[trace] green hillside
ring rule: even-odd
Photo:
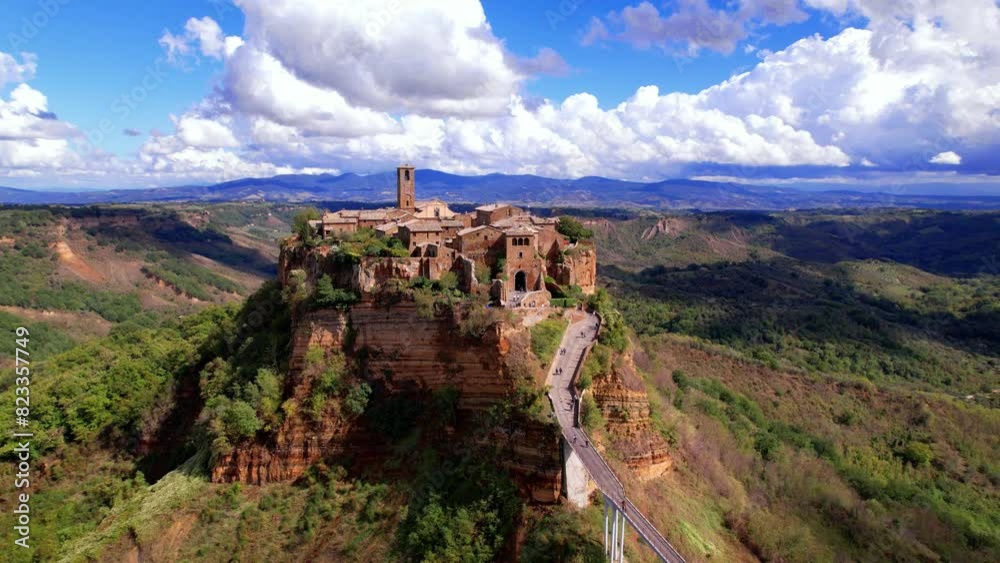
[[[405,403],[364,385],[343,357],[306,359],[324,382],[304,406],[280,401],[288,372],[289,308],[304,296],[284,293],[273,282],[276,238],[289,231],[295,208],[254,204],[151,207],[0,209],[0,326],[30,328],[36,384],[32,389],[38,481],[32,482],[34,561],[73,561],[142,559],[173,561],[511,561],[601,562],[601,510],[534,504],[516,489],[491,444],[521,403],[514,399],[487,413],[465,437],[454,432],[454,397],[446,392]],[[888,211],[865,213],[714,213],[671,216],[591,213],[581,219],[596,233],[600,282],[623,317],[585,369],[588,380],[611,368],[612,351],[627,345],[649,393],[654,427],[668,442],[671,470],[648,479],[634,474],[609,450],[632,496],[690,561],[995,561],[1000,559],[1000,327],[997,214]],[[294,409],[319,409],[329,401],[359,414],[392,446],[384,460],[332,457],[293,483],[247,486],[212,484],[207,474],[208,460],[233,443],[276,426]],[[535,326],[525,347],[543,357],[556,349],[564,324],[548,319]],[[0,464],[0,498],[10,498],[14,465]],[[630,540],[629,561],[653,561],[652,555]],[[10,382],[0,387],[0,401],[14,401]],[[600,436],[603,421],[592,411],[587,421]],[[11,428],[13,414],[0,410],[0,425]],[[0,451],[10,461],[12,443]]]

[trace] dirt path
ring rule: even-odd
[[[104,276],[79,257],[65,241],[59,241],[53,244],[53,248],[60,262],[66,266],[72,273],[85,280],[94,283],[104,283],[106,280]]]

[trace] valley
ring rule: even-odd
[[[30,327],[38,360],[36,459],[42,460],[34,505],[41,560],[247,561],[286,557],[319,561],[428,560],[602,561],[600,501],[578,510],[561,498],[559,446],[545,397],[544,375],[566,326],[557,310],[509,330],[502,315],[477,316],[473,299],[440,282],[398,287],[361,306],[336,291],[318,290],[322,269],[301,278],[278,269],[279,240],[289,236],[301,207],[262,203],[186,204],[1,209],[0,323]],[[992,561],[1000,554],[998,503],[1000,408],[999,216],[995,213],[921,211],[652,213],[642,210],[575,210],[598,249],[598,294],[586,300],[607,322],[580,375],[581,421],[629,492],[629,498],[689,561]],[[657,560],[630,532],[624,553],[630,562]]]

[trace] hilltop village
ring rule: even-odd
[[[553,296],[551,288],[578,286],[584,295],[594,293],[596,276],[596,251],[591,241],[573,240],[559,231],[559,219],[537,217],[513,205],[498,203],[480,206],[470,213],[456,213],[440,199],[420,200],[416,198],[415,168],[406,164],[397,168],[397,207],[371,210],[342,210],[324,213],[321,218],[309,223],[322,239],[334,241],[348,239],[369,228],[381,239],[398,239],[394,244],[400,252],[391,256],[362,256],[360,268],[355,268],[347,277],[340,275],[340,284],[363,293],[372,291],[376,285],[391,277],[409,281],[420,276],[433,281],[450,272],[457,274],[458,288],[470,293],[477,285],[487,285],[494,301],[505,307],[548,307]]]

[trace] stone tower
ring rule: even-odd
[[[397,167],[397,208],[411,212],[415,210],[415,168],[408,164]]]

